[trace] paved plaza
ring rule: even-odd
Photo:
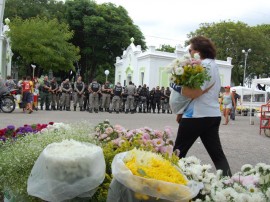
[[[11,114],[0,113],[0,129],[12,124],[17,127],[26,124],[43,123],[47,123],[51,121],[55,122],[74,123],[85,121],[89,122],[89,125],[93,126],[106,119],[109,119],[112,124],[119,124],[123,126],[127,129],[133,129],[147,126],[154,129],[158,129],[162,130],[166,126],[171,126],[176,136],[178,126],[175,120],[175,115],[169,114],[143,114],[139,113],[133,114],[116,114],[114,113],[110,114],[106,112],[92,113],[76,111],[38,111],[31,114],[23,114],[20,109],[17,109]],[[250,125],[250,117],[237,116],[235,121],[230,121],[229,125],[221,125],[220,130],[220,136],[223,148],[231,167],[233,173],[239,171],[242,165],[248,163],[254,165],[257,163],[262,162],[270,164],[270,138],[259,134],[259,117],[252,117],[252,121],[254,121],[254,125]],[[203,164],[213,164],[203,145],[199,138],[189,152],[187,156],[194,155],[201,159]]]

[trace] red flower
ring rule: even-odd
[[[49,125],[53,125],[55,123],[53,122],[49,122]]]

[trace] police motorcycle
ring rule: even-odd
[[[14,111],[16,106],[16,101],[15,103],[16,98],[13,96],[18,93],[17,89],[13,89],[13,90],[2,92],[0,95],[0,111],[4,112],[5,113],[10,113]]]

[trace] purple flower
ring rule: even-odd
[[[6,129],[11,130],[15,130],[15,126],[11,125],[10,125],[6,127],[8,128]]]

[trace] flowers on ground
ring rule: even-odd
[[[128,144],[133,145],[129,148],[131,149],[134,147],[138,147],[142,149],[147,149],[147,150],[151,149],[158,153],[172,155],[174,142],[172,129],[169,127],[165,127],[164,131],[156,130],[152,129],[148,127],[139,128],[139,129],[128,130],[123,127],[119,125],[112,126],[107,120],[102,123],[98,124],[95,128],[96,133],[95,135],[98,140],[105,143],[112,142],[116,147],[120,147],[124,145],[124,144]]]
[[[195,58],[190,58],[189,54],[184,56],[184,57],[176,59],[167,67],[167,72],[171,74],[170,78],[170,82],[178,85],[185,86],[192,88],[199,88],[205,81],[210,80],[210,77],[207,72],[205,68],[201,65],[201,61],[195,55]]]
[[[23,136],[27,134],[32,133],[44,132],[47,129],[45,128],[55,129],[59,128],[59,124],[60,125],[63,123],[58,123],[50,122],[47,124],[31,124],[33,125],[26,124],[23,126],[19,127],[16,129],[14,125],[10,125],[0,130],[0,140],[5,141],[12,138],[17,138],[21,136]]]
[[[200,160],[193,156],[189,157],[180,159],[179,164],[182,171],[189,180],[201,181],[204,185],[203,189],[201,189],[200,193],[194,201],[198,202],[207,201],[226,201],[249,202],[257,201],[262,202],[266,202],[270,200],[270,166],[263,163],[259,163],[254,167],[248,164],[242,166],[241,171],[233,175],[231,178],[222,176],[222,173],[219,169],[216,174],[210,172],[211,166],[209,165],[201,165]]]

